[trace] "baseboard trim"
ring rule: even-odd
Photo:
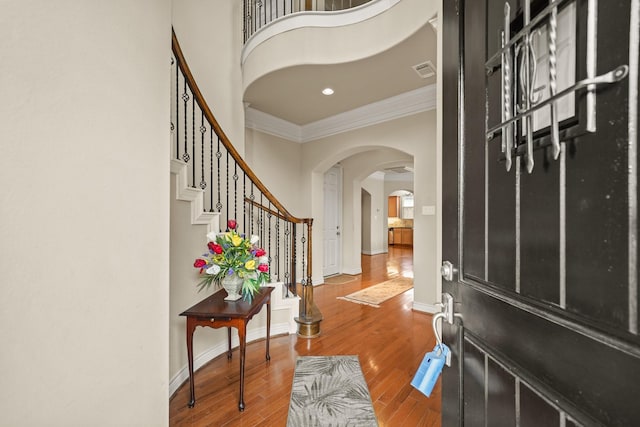
[[[432,314],[436,313],[441,311],[440,307],[436,306],[436,305],[417,302],[414,301],[413,306],[413,310],[427,313]]]
[[[217,357],[227,352],[227,343],[225,338],[222,342],[210,348],[194,358],[194,372],[207,363]],[[171,380],[169,384],[169,396],[172,397],[179,387],[188,380],[189,376],[188,365],[185,365]],[[252,330],[247,331],[247,344],[262,339],[266,338],[266,332],[264,327],[260,327]],[[290,327],[288,323],[271,324],[271,336],[284,335],[288,335]],[[239,347],[239,342],[237,334],[232,334],[232,349]]]
[[[362,269],[360,268],[343,268],[341,274],[357,275],[362,273]]]
[[[362,251],[362,254],[370,256],[380,254],[386,253],[389,251],[383,250],[376,250],[372,251]]]

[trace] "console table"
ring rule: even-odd
[[[226,291],[221,290],[203,300],[179,315],[187,317],[186,329],[190,391],[190,400],[188,406],[192,408],[195,404],[193,361],[193,335],[195,328],[199,326],[216,328],[227,327],[228,333],[228,347],[227,358],[232,358],[231,343],[231,327],[238,329],[240,354],[240,383],[239,410],[243,411],[245,407],[243,396],[244,392],[244,376],[246,341],[246,330],[247,324],[255,314],[259,313],[263,305],[267,305],[266,346],[266,360],[270,360],[269,349],[271,314],[270,298],[274,287],[261,287],[250,303],[242,299],[232,302],[223,300],[227,295]]]

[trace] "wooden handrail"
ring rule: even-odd
[[[300,223],[308,223],[312,222],[312,218],[301,218],[303,219],[294,218],[297,220],[291,220],[291,218],[287,217],[279,212],[273,210],[247,197],[244,198],[245,203],[246,203],[262,210],[278,218],[283,220],[287,220],[291,222]]]
[[[274,206],[279,210],[286,220],[296,223],[306,223],[311,219],[307,218],[303,219],[291,215],[288,211],[275,197],[258,178],[249,167],[230,141],[213,115],[195,81],[178,42],[174,29],[172,27],[172,50],[177,59],[178,64],[184,76],[186,81],[203,113],[222,143],[235,161],[249,178]]]
[[[237,151],[230,141],[213,115],[195,81],[178,42],[175,32],[172,27],[172,49],[185,81],[202,113],[222,144],[235,162],[249,179],[275,208],[268,207],[249,198],[244,197],[244,203],[262,210],[281,220],[296,224],[302,224],[306,229],[307,235],[306,246],[306,257],[303,256],[302,265],[306,262],[306,269],[302,297],[300,301],[300,315],[294,319],[298,324],[298,334],[305,337],[314,337],[320,333],[320,323],[323,317],[313,301],[313,287],[311,282],[312,266],[312,218],[299,218],[292,215],[287,210],[275,197],[257,177]],[[295,251],[296,241],[296,226],[294,226],[290,237],[293,250],[291,273],[292,284],[295,289],[296,283],[295,273],[296,269]],[[304,243],[304,231],[301,239]]]

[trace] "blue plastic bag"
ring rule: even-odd
[[[433,351],[426,354],[417,371],[411,383],[410,384],[428,397],[429,397],[446,361],[446,357],[450,350],[445,344],[436,344]]]

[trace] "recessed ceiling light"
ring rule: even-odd
[[[329,96],[330,95],[334,94],[334,90],[332,88],[328,87],[322,90],[322,94]]]

